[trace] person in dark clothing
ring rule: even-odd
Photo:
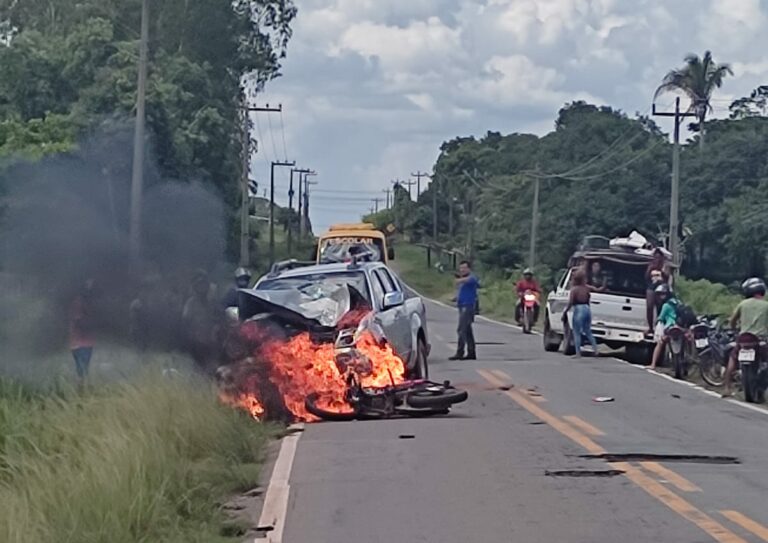
[[[455,283],[458,289],[457,304],[459,312],[458,332],[458,344],[456,353],[448,360],[476,360],[476,346],[472,326],[477,305],[479,282],[477,278],[472,272],[470,263],[466,260],[461,262]]]
[[[252,277],[250,271],[240,266],[235,272],[235,285],[228,290],[225,295],[222,302],[225,308],[236,307],[238,306],[238,290],[248,288]]]
[[[217,366],[217,353],[216,338],[220,325],[223,320],[223,312],[219,306],[210,300],[211,285],[207,273],[199,270],[195,275],[192,284],[192,294],[185,304],[182,313],[182,323],[187,349],[201,370],[207,371]]]
[[[586,278],[583,270],[577,270],[573,276],[568,305],[564,314],[564,318],[566,318],[568,311],[573,309],[572,322],[573,339],[575,350],[575,356],[581,357],[582,339],[585,335],[589,342],[595,355],[598,353],[596,341],[591,330],[592,320],[590,304],[591,292],[589,287],[586,283]]]

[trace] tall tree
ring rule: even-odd
[[[707,115],[712,109],[710,100],[714,90],[721,87],[724,79],[733,72],[729,64],[717,64],[713,59],[710,51],[706,51],[703,57],[693,54],[688,54],[685,58],[685,64],[682,68],[671,70],[664,78],[661,84],[656,91],[655,98],[666,91],[681,91],[691,99],[691,109],[695,112],[698,122],[691,127],[699,132],[699,138],[700,148],[703,148],[704,136],[704,125]]]

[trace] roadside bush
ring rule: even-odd
[[[113,385],[82,395],[67,389],[44,393],[29,390],[8,382],[0,383],[0,504],[0,540],[6,543],[68,542],[99,543],[223,541],[217,502],[236,490],[256,485],[261,452],[268,430],[245,415],[220,404],[210,384],[187,377],[165,379],[150,371],[133,382]]]
[[[676,289],[682,301],[693,308],[697,314],[713,314],[730,316],[742,297],[722,284],[714,283],[704,279],[694,281],[680,277],[676,282]]]

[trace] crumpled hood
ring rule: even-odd
[[[312,330],[321,329],[334,329],[345,314],[367,305],[364,299],[355,289],[345,285],[335,285],[324,283],[314,283],[298,288],[271,290],[257,290],[243,289],[238,292],[239,317],[244,321],[258,314],[268,313],[288,324]]]

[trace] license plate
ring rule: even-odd
[[[703,348],[707,346],[708,342],[709,341],[705,338],[695,339],[695,344],[696,348]]]
[[[743,349],[739,351],[738,360],[742,362],[754,362],[756,358],[756,354],[755,350],[751,349]]]

